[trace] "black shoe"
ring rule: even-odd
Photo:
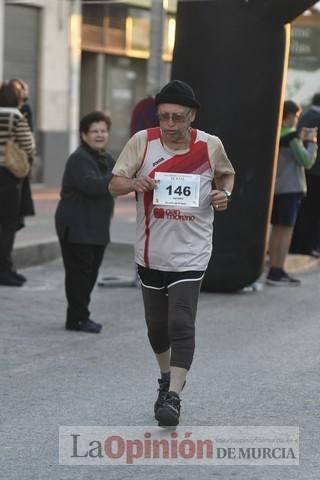
[[[24,284],[23,283],[22,281],[17,279],[11,272],[6,272],[8,273],[0,273],[0,285],[3,286],[9,286],[20,287]]]
[[[159,408],[162,407],[166,397],[169,391],[169,382],[161,379],[158,379],[159,386],[158,391],[158,397],[154,405],[154,415],[157,420],[158,420],[157,413]]]
[[[283,270],[279,270],[275,271],[271,269],[270,270],[266,278],[266,284],[274,286],[300,286],[301,282],[300,280],[288,274]]]
[[[159,386],[158,391],[158,397],[154,405],[154,415],[157,420],[158,420],[157,413],[158,409],[162,406],[168,393],[169,389],[170,382],[162,380],[163,379],[158,379]],[[186,383],[186,381],[184,381],[181,391],[182,391]]]
[[[179,395],[175,392],[169,391],[161,407],[157,411],[157,415],[158,425],[168,427],[172,426],[176,426],[179,424],[180,410],[180,403],[181,401]]]
[[[12,271],[11,274],[13,276],[18,280],[22,282],[23,283],[25,283],[27,280],[27,278],[23,275],[15,271]]]
[[[91,319],[88,319],[87,322],[89,324],[92,326],[93,326],[98,329],[99,329],[99,333],[101,331],[103,326],[100,323],[92,321]]]
[[[100,333],[101,329],[102,329],[102,325],[93,321],[88,319],[84,322],[79,323],[75,325],[70,324],[66,323],[66,329],[68,330],[81,332],[92,333]]]

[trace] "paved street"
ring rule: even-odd
[[[201,294],[197,324],[197,347],[195,359],[183,396],[181,425],[227,425],[300,426],[300,466],[287,467],[221,466],[210,467],[102,466],[62,466],[58,464],[58,425],[124,426],[129,425],[155,425],[152,409],[156,391],[157,368],[150,352],[146,337],[140,291],[135,288],[95,288],[92,305],[92,317],[105,325],[99,336],[64,331],[63,327],[65,306],[63,288],[63,271],[59,260],[49,264],[24,270],[30,281],[21,289],[1,287],[0,321],[1,325],[0,389],[1,415],[1,478],[8,480],[81,480],[121,480],[133,477],[143,480],[151,479],[302,480],[319,479],[319,349],[320,327],[319,319],[320,269],[302,274],[302,288],[285,288],[265,287],[262,292],[231,294]],[[133,278],[132,250],[123,246],[109,246],[101,274]]]

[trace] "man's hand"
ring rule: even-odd
[[[211,204],[215,209],[219,211],[226,210],[228,206],[229,200],[227,194],[223,190],[219,190],[215,189],[217,190],[212,190],[209,194]]]
[[[142,193],[152,190],[156,188],[156,182],[148,176],[144,176],[137,178],[133,178],[131,181],[131,186],[133,190],[137,192]]]

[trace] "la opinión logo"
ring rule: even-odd
[[[122,459],[128,465],[132,464],[137,460],[145,459],[149,460],[156,459],[181,459],[186,460],[195,458],[200,459],[209,458],[213,458],[214,454],[214,443],[211,439],[201,440],[192,440],[192,432],[185,432],[179,436],[178,432],[172,432],[168,434],[170,438],[152,438],[152,432],[145,432],[142,438],[134,438],[130,439],[120,435],[112,435],[108,436],[103,440],[92,440],[88,442],[86,446],[81,441],[81,434],[71,434],[72,444],[72,453],[71,458],[77,459],[90,458],[101,458],[106,457],[112,460],[118,460]]]
[[[59,428],[59,463],[65,465],[219,465],[299,465],[299,427],[271,427],[257,426],[232,427],[192,426],[184,427],[180,426],[174,431],[152,426],[136,427],[126,426],[104,427],[67,426]]]

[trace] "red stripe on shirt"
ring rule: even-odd
[[[176,155],[164,162],[160,165],[156,166],[149,174],[150,178],[154,178],[155,172],[182,173],[192,173],[199,170],[204,171],[211,168],[208,156],[207,145],[205,142],[198,141],[193,147],[192,151],[186,153],[182,155]]]
[[[160,128],[158,127],[153,128],[147,129],[147,135],[148,141],[151,141],[156,139],[160,137],[161,133]]]
[[[145,217],[145,234],[144,255],[144,259],[145,265],[148,269],[149,265],[149,252],[150,230],[150,220],[151,212],[153,204],[152,205],[153,195],[153,190],[152,190],[143,194],[144,196],[144,200],[143,198],[144,203]]]

